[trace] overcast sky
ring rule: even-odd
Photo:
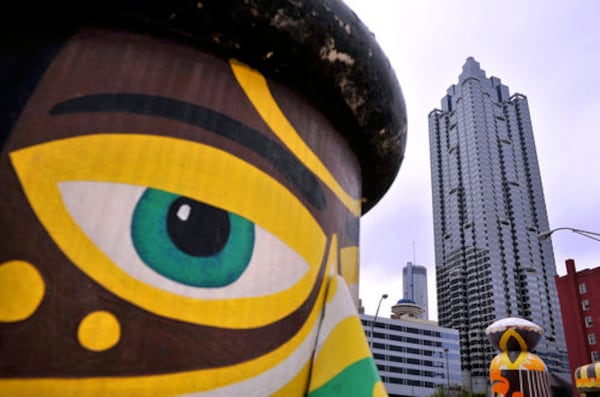
[[[381,294],[388,293],[390,298],[383,301],[379,315],[388,317],[391,305],[402,297],[402,268],[409,260],[428,267],[430,319],[437,320],[433,231],[427,114],[438,107],[449,86],[456,83],[467,56],[473,56],[487,75],[499,77],[512,93],[522,93],[528,98],[549,219],[551,228],[564,226],[600,232],[600,21],[600,2],[592,0],[561,1],[543,0],[530,1],[514,0],[483,1],[479,0],[445,1],[409,0],[345,0],[373,33],[390,60],[403,90],[408,112],[408,140],[404,161],[393,185],[381,201],[362,218],[360,296],[367,313],[374,314]],[[552,237],[558,275],[565,275],[564,260],[574,258],[579,270],[600,266],[600,243],[567,231],[558,231]]]

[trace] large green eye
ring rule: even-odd
[[[215,288],[226,286],[237,280],[245,270],[251,259],[254,243],[254,224],[242,217],[194,200],[156,189],[147,189],[141,197],[134,210],[131,226],[131,235],[135,249],[145,264],[163,276],[184,284],[196,287]]]

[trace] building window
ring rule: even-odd
[[[586,300],[582,300],[581,305],[582,303],[582,309],[584,310],[588,310],[589,308],[589,300],[585,299]]]
[[[589,333],[588,336],[588,341],[589,345],[595,345],[596,343],[596,338],[594,333]]]
[[[593,326],[593,321],[591,316],[586,316],[584,319],[586,327],[589,328]]]
[[[586,293],[587,291],[587,289],[585,283],[580,283],[579,286],[579,293],[582,294]]]
[[[600,355],[598,351],[592,351],[591,354],[591,358],[592,362],[596,362],[600,361]]]

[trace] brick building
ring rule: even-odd
[[[563,276],[556,276],[555,279],[558,292],[566,339],[570,367],[573,371],[583,365],[600,361],[600,267],[575,271],[575,260],[567,259],[566,264],[567,274]]]

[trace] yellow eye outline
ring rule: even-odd
[[[234,281],[218,287],[202,287],[185,284],[159,271],[154,270],[137,251],[132,233],[134,213],[141,198],[149,188],[127,184],[99,182],[76,181],[59,183],[61,195],[71,217],[100,250],[122,269],[134,278],[179,295],[205,300],[218,300],[269,295],[278,293],[295,285],[309,268],[308,264],[293,250],[259,225],[253,223],[252,254],[239,270],[242,271]],[[184,254],[177,259],[165,256],[160,258],[159,262],[177,264],[178,260],[187,259]],[[110,221],[103,221],[109,217]]]
[[[310,213],[292,193],[266,173],[225,151],[203,144],[169,137],[137,134],[107,133],[75,137],[41,144],[10,153],[11,160],[32,208],[54,241],[77,267],[101,285],[123,299],[161,316],[197,324],[233,328],[246,328],[263,326],[279,320],[295,310],[303,303],[314,286],[325,252],[327,237]],[[310,266],[309,271],[292,287],[279,293],[267,296],[237,298],[214,302],[180,296],[134,279],[112,262],[87,236],[73,220],[63,202],[58,184],[67,181],[92,181],[125,183],[150,187],[176,193],[238,214],[264,227],[303,257]],[[227,309],[245,313],[253,313],[252,317],[223,314]]]

